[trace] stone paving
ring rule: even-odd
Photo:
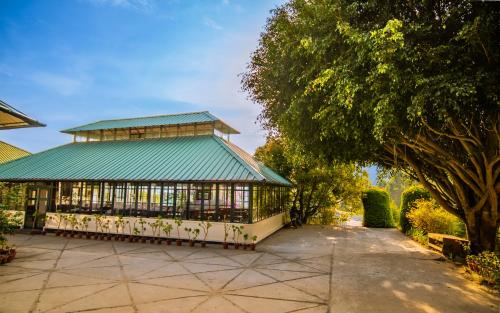
[[[257,251],[225,250],[219,245],[210,245],[206,248],[181,247],[141,243],[114,242],[60,238],[52,235],[42,236],[17,235],[11,240],[17,244],[17,258],[11,263],[0,267],[0,312],[214,312],[294,312],[309,313],[334,312],[497,312],[498,298],[477,288],[454,272],[450,265],[435,261],[436,255],[421,248],[393,230],[370,230],[360,227],[348,227],[342,230],[310,226],[297,230],[282,230],[258,245]],[[396,257],[405,259],[398,264]]]

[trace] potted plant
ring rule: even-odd
[[[146,229],[144,226],[147,222],[141,217],[140,217],[138,222],[140,225],[141,242],[144,243],[146,243],[146,238],[144,237],[144,233]]]
[[[224,229],[224,238],[223,247],[224,249],[228,249],[229,243],[228,245],[227,239],[229,235],[230,227],[230,226],[227,222],[225,218],[224,219],[224,225],[223,223]]]
[[[109,240],[111,239],[110,230],[110,220],[106,220],[106,221],[102,223],[101,228],[104,234],[101,238],[101,240]]]
[[[116,234],[115,239],[115,241],[119,241],[121,236],[120,235],[119,230],[120,232],[120,228],[123,234],[124,222],[123,217],[120,215],[118,215],[114,220],[115,230]]]
[[[140,230],[136,227],[134,225],[133,232],[134,238],[132,240],[133,242],[137,242],[139,239],[138,237],[140,233]]]
[[[191,236],[192,228],[185,227],[184,230],[187,234],[188,238],[188,242],[190,246],[194,246],[194,242],[193,244],[192,241]]]
[[[136,226],[136,221],[135,219],[133,224],[132,225],[129,221],[128,223],[129,235],[129,242],[134,242],[134,236],[135,232],[134,230],[136,229],[135,224]]]
[[[100,233],[100,229],[102,230],[103,215],[97,214],[95,216],[95,228],[94,239],[97,240],[101,238],[102,236]]]
[[[10,218],[8,213],[7,213],[0,204],[0,263],[4,263],[9,262],[14,258],[16,254],[16,250],[13,245],[11,248],[7,244],[7,239],[6,235],[10,234],[14,234],[16,228],[20,225],[16,219]]]
[[[166,237],[166,243],[167,245],[171,245],[171,238],[170,236],[172,228],[172,225],[166,222],[163,225],[162,230],[164,233]]]
[[[232,237],[234,244],[235,249],[239,249],[240,245],[239,239],[242,232],[243,226],[237,227],[239,226],[233,225],[232,224],[233,237]]]
[[[255,236],[252,236],[252,240],[251,249],[253,251],[255,251],[257,238],[257,235],[253,235]]]
[[[91,217],[85,216],[81,219],[82,231],[83,229],[85,233],[85,237],[88,239],[90,239],[91,236],[90,235],[88,232],[89,222],[91,221]]]
[[[154,222],[148,223],[152,231],[152,238],[150,239],[150,243],[153,244],[157,241],[159,245],[160,243],[161,245],[161,240],[160,236],[159,236],[161,232],[161,228],[163,223],[160,215],[155,220]]]
[[[210,228],[212,225],[210,222],[206,221],[202,221],[199,225],[203,231],[203,242],[202,240],[201,245],[204,249],[206,246],[206,241],[208,234],[208,232]]]
[[[246,250],[248,246],[247,241],[249,239],[249,235],[248,233],[244,233],[243,236],[243,249]]]
[[[200,229],[196,228],[195,227],[192,231],[193,238],[191,242],[190,241],[190,246],[194,247],[197,239],[200,233]]]
[[[69,218],[66,214],[62,215],[63,220],[64,224],[64,227],[62,235],[65,237],[67,237],[68,233],[67,232],[67,227],[69,223]]]
[[[50,216],[49,220],[53,220],[57,223],[57,227],[55,235],[60,237],[61,233],[60,227],[63,220],[63,216],[60,210],[57,210],[55,215],[54,216]]]
[[[75,233],[78,228],[77,226],[78,224],[78,220],[74,214],[69,214],[71,215],[67,216],[68,223],[69,223],[71,227],[70,236],[72,239],[75,235]]]
[[[175,218],[174,221],[177,227],[176,226],[178,238],[176,241],[176,245],[178,246],[182,246],[182,240],[180,234],[180,228],[183,222],[181,218],[179,217],[177,218]]]
[[[130,221],[128,220],[124,220],[122,216],[123,221],[121,229],[121,236],[120,240],[123,241],[125,241],[126,237],[125,232],[125,226],[131,227],[128,225],[130,225]]]

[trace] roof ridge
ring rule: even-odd
[[[239,153],[234,152],[231,147],[227,144],[225,140],[219,137],[214,135],[213,138],[227,151],[241,164],[248,170],[257,177],[261,177],[262,181],[266,181],[266,177],[257,169],[256,169],[251,165],[246,162],[242,157],[237,154]]]

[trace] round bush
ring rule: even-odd
[[[431,199],[430,193],[422,187],[417,185],[418,186],[413,186],[408,188],[403,192],[402,196],[400,216],[400,223],[401,229],[403,233],[407,233],[411,228],[411,224],[406,215],[412,208],[412,206],[415,201],[420,199],[429,200]]]
[[[363,225],[367,227],[377,227],[382,228],[389,227],[393,227],[393,222],[390,207],[389,194],[385,190],[377,188],[371,188],[364,192],[363,199],[362,199],[364,210],[364,214]]]

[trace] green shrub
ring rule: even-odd
[[[377,188],[371,188],[364,192],[363,199],[362,199],[364,210],[364,214],[363,225],[367,227],[393,227],[393,221],[390,206],[389,194],[385,190]]]
[[[482,276],[485,281],[491,285],[495,285],[498,289],[500,286],[500,260],[496,254],[492,252],[485,251],[478,255],[470,255],[466,257],[467,265],[470,270]]]
[[[449,213],[443,209],[432,200],[419,199],[413,202],[411,210],[407,214],[406,216],[409,221],[411,228],[419,230],[425,233],[438,233],[459,236],[464,236],[464,225],[457,217]]]
[[[411,226],[407,218],[407,214],[411,209],[414,201],[420,199],[424,199],[429,200],[431,199],[430,195],[428,191],[419,185],[410,187],[403,192],[402,197],[399,223],[402,233],[406,233],[410,230]]]
[[[428,244],[428,238],[427,234],[423,231],[418,229],[410,229],[407,233],[412,239],[425,246],[429,245]]]

